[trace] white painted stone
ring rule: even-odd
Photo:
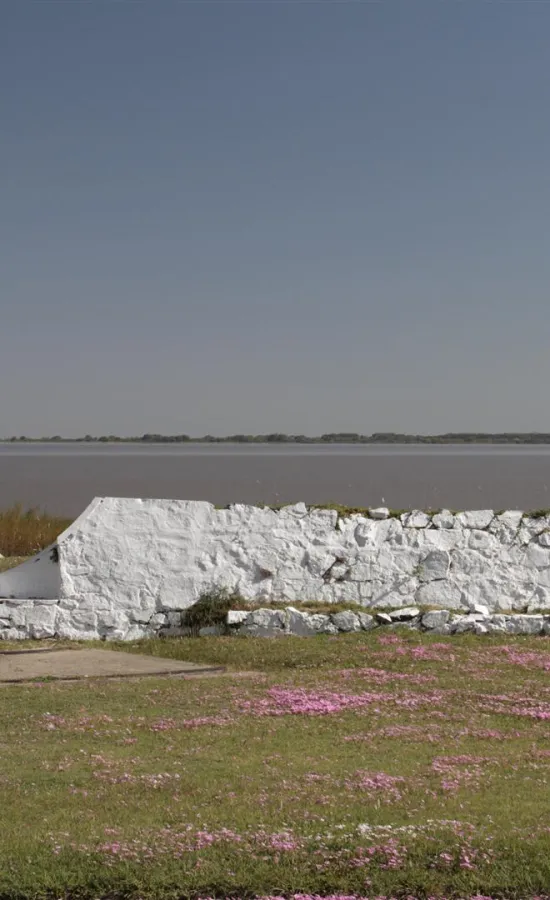
[[[338,630],[332,621],[330,616],[319,614],[313,614],[309,616],[311,624],[317,634],[321,634],[334,635],[338,634]]]
[[[398,545],[398,551],[394,543],[395,536],[388,539],[377,551],[373,551],[370,567],[369,577],[374,580],[400,579],[404,576],[413,576],[419,567],[422,557],[420,550],[404,545]],[[353,573],[358,566],[354,565],[352,571]],[[359,566],[363,567],[360,561]]]
[[[11,607],[10,619],[13,625],[19,628],[27,628],[28,624],[28,617],[34,608],[34,602],[29,600],[22,600],[15,605]]]
[[[34,606],[27,610],[25,618],[25,626],[28,631],[29,637],[37,639],[41,639],[54,637],[56,617],[58,612],[55,606]]]
[[[302,636],[310,636],[319,633],[325,623],[330,621],[329,616],[319,616],[323,621],[316,620],[309,614],[294,608],[289,607],[284,610],[283,617],[285,632],[293,635]]]
[[[546,530],[550,527],[550,516],[530,517],[525,515],[522,520],[522,527],[528,531],[531,536],[535,536]]]
[[[392,625],[392,620],[390,615],[385,613],[378,613],[376,616],[376,620],[378,624],[383,625]]]
[[[255,636],[269,636],[282,635],[284,632],[284,613],[278,610],[260,609],[249,613],[242,627],[242,632]]]
[[[476,625],[483,622],[484,616],[472,615],[463,616],[460,621],[455,624],[454,631],[455,634],[461,634],[471,632],[475,632]]]
[[[236,626],[242,624],[246,619],[249,613],[248,611],[242,610],[230,610],[227,614],[227,626]]]
[[[26,639],[30,636],[25,631],[15,628],[6,628],[4,629],[0,629],[0,640],[13,641]]]
[[[550,609],[550,588],[539,585],[536,588],[527,607],[527,613],[535,613],[541,610],[546,610]]]
[[[482,604],[474,604],[471,611],[476,614],[489,617],[490,613],[489,608]]]
[[[465,550],[459,549],[452,556],[453,570],[457,573],[468,576],[479,576],[488,577],[494,574],[494,562],[491,556],[475,550]]]
[[[421,584],[416,593],[415,598],[416,605],[424,606],[439,606],[451,609],[459,609],[463,606],[462,597],[462,592],[455,582],[450,581],[437,581]]]
[[[506,632],[506,617],[503,615],[492,615],[486,622],[487,633],[492,634],[502,634]]]
[[[408,607],[391,612],[390,615],[392,622],[401,621],[406,621],[414,619],[420,615],[420,610],[416,607]]]
[[[506,632],[509,634],[516,634],[533,635],[540,634],[542,631],[544,620],[543,616],[539,615],[517,615],[506,617]]]
[[[455,516],[448,510],[442,510],[432,516],[432,524],[439,529],[451,529],[455,527]]]
[[[417,530],[407,535],[407,544],[416,548],[421,552],[426,553],[437,550],[450,552],[467,546],[467,532],[463,529],[458,528],[440,529],[427,528],[429,529]]]
[[[524,516],[523,512],[519,510],[506,510],[495,516],[491,524],[491,529],[499,528],[503,526],[514,530],[518,529]]]
[[[532,543],[527,547],[526,554],[528,564],[536,568],[550,568],[550,549],[545,546],[540,546],[540,538],[542,535],[538,539],[538,544]]]
[[[55,625],[55,637],[68,640],[96,640],[100,637],[99,633],[96,629],[90,630],[86,629],[81,623],[72,620],[72,616],[70,611],[59,609]],[[127,629],[121,639],[127,639],[128,630]]]
[[[418,578],[412,578],[404,577],[400,574],[389,575],[386,580],[380,581],[372,582],[372,591],[370,603],[370,607],[383,607],[398,608],[409,605],[415,602],[415,595],[418,585]]]
[[[523,518],[523,513],[520,511],[514,511],[510,510],[496,515],[489,526],[488,531],[496,535],[501,543],[511,543],[517,537],[517,533]]]
[[[471,510],[458,513],[456,517],[456,523],[459,527],[471,529],[485,529],[490,525],[494,517],[494,510]]]
[[[487,530],[487,531],[476,529],[470,529],[467,538],[467,544],[469,548],[482,552],[487,551],[497,551],[499,547],[499,541],[497,537]]]
[[[525,546],[529,544],[535,535],[527,528],[522,525],[518,530],[515,539],[515,544],[518,546]]]
[[[360,517],[359,517],[353,533],[356,544],[360,548],[365,547],[368,543],[372,543],[373,537],[376,531],[376,523]]]
[[[447,610],[432,610],[434,611],[429,611],[422,616],[421,623],[423,627],[429,630],[440,628],[448,623],[450,619],[450,612]]]
[[[414,510],[409,513],[406,513],[401,516],[401,522],[405,528],[427,528],[431,521],[431,517],[426,512],[418,510]]]
[[[378,507],[369,509],[369,515],[372,519],[377,520],[383,520],[388,518],[390,514],[389,508],[383,507]]]
[[[343,611],[332,615],[331,620],[338,630],[344,632],[357,632],[361,630],[361,623],[358,616],[352,612]]]
[[[448,575],[450,562],[450,557],[448,552],[444,550],[434,550],[429,553],[419,565],[419,578],[421,582],[428,582],[445,579]]]
[[[123,638],[130,626],[130,622],[127,615],[122,612],[113,610],[109,611],[99,610],[96,615],[88,613],[88,617],[80,620],[82,627],[90,631],[97,631],[102,636],[117,634],[119,640]],[[160,614],[155,624],[159,628],[165,624],[166,617]],[[77,621],[72,616],[72,622]]]
[[[476,603],[481,603],[485,605],[492,611],[500,612],[524,609],[531,600],[536,586],[535,582],[514,582],[506,577],[506,572],[494,569],[495,578],[487,578],[482,575],[471,577],[463,575],[457,576],[455,580],[461,592],[462,601],[461,607],[469,609]],[[529,575],[528,570],[524,574]]]
[[[371,534],[372,544],[376,547],[380,547],[389,542],[396,539],[396,537],[403,534],[403,528],[399,519],[395,518],[391,518],[381,521],[373,522],[374,527]]]
[[[361,613],[357,613],[360,623],[362,631],[368,631],[377,626],[374,617],[368,614],[360,612]]]

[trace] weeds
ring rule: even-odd
[[[202,628],[216,627],[225,630],[227,614],[230,610],[242,609],[246,604],[242,597],[223,588],[214,588],[202,594],[196,603],[181,614],[181,623],[182,627],[190,629],[191,633],[197,635]]]

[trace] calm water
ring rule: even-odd
[[[69,516],[78,515],[94,496],[130,496],[208,500],[215,503],[246,502],[280,503],[301,500],[310,503],[335,502],[363,506],[386,504],[391,507],[511,508],[524,509],[550,507],[550,446],[368,446],[346,445],[319,446],[173,445],[0,445],[0,508],[18,502]]]

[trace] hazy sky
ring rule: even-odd
[[[550,430],[550,3],[433,0],[220,2],[4,0],[0,5],[0,434],[304,432],[349,431]]]

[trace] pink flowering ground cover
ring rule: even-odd
[[[402,630],[391,634],[278,640],[217,638],[147,642],[135,649],[197,661],[224,663],[230,671],[220,678],[34,684],[9,687],[0,692],[0,781],[3,821],[0,831],[0,897],[14,899],[68,897],[91,898],[252,898],[308,900],[499,898],[542,898],[550,894],[550,642],[544,638],[431,638]]]

